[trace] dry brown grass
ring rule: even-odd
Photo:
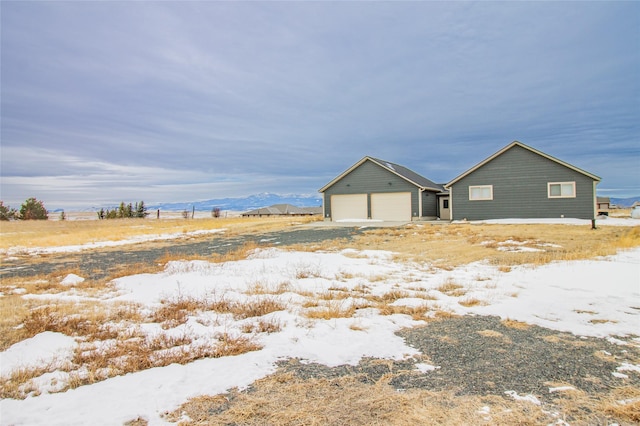
[[[319,319],[328,320],[336,318],[350,318],[355,312],[356,308],[350,303],[339,300],[330,300],[320,305],[311,306],[304,312],[304,316],[310,319]]]
[[[18,295],[9,295],[0,298],[0,351],[5,351],[9,346],[26,338],[30,337],[21,325],[22,319],[28,316],[29,312],[29,304]]]
[[[463,296],[467,291],[464,286],[456,283],[453,279],[449,278],[435,289],[449,296],[458,297]]]
[[[72,372],[69,387],[73,388],[101,381],[111,377],[144,370],[149,368],[166,366],[172,364],[186,364],[201,358],[214,358],[237,355],[261,349],[261,346],[248,337],[244,336],[233,336],[225,333],[218,335],[216,344],[194,345],[192,338],[186,335],[180,336],[171,336],[161,335],[148,338],[137,336],[124,340],[120,339],[110,346],[92,350],[85,348],[77,350],[73,362],[75,366],[83,368],[84,372]]]
[[[218,335],[215,343],[194,345],[193,339],[189,335],[171,336],[161,334],[149,338],[129,329],[109,339],[92,341],[78,346],[70,364],[62,366],[54,364],[35,368],[20,369],[13,372],[9,378],[0,381],[0,398],[24,398],[34,391],[37,395],[38,389],[32,385],[32,380],[46,372],[56,369],[69,372],[69,379],[61,391],[98,382],[113,377],[156,367],[161,367],[176,363],[186,364],[201,358],[213,358],[237,355],[261,349],[261,346],[250,337],[242,336],[233,336],[225,333]]]
[[[241,302],[227,300],[223,297],[219,298],[214,297],[210,298],[204,297],[200,298],[181,296],[174,299],[166,299],[161,301],[162,306],[154,311],[150,318],[152,322],[161,323],[164,329],[173,328],[186,322],[189,316],[204,311],[213,311],[232,314],[235,319],[239,320],[254,317],[260,317],[270,313],[287,309],[286,305],[272,297],[260,297]]]
[[[22,321],[23,328],[27,336],[31,337],[45,331],[59,332],[69,336],[82,336],[91,340],[104,340],[118,337],[118,331],[110,327],[109,324],[125,322],[134,323],[140,322],[142,318],[136,305],[128,303],[118,303],[107,305],[96,302],[71,303],[67,302],[57,302],[32,309]]]
[[[430,312],[430,308],[426,305],[418,306],[399,306],[382,303],[375,306],[379,311],[381,315],[389,315],[400,314],[407,315],[411,316],[414,320],[425,320],[428,312]]]
[[[606,413],[611,415],[615,418],[625,421],[640,424],[640,388],[627,386],[615,389],[601,402],[602,410]]]
[[[206,218],[189,220],[181,219],[162,219],[158,220],[154,218],[143,219],[92,220],[42,221],[17,221],[3,222],[0,228],[0,249],[7,249],[13,247],[52,247],[83,244],[93,242],[126,240],[136,236],[166,234],[184,234],[195,231],[225,229],[225,235],[234,235],[249,232],[261,232],[289,227],[322,219],[313,217],[277,218]]]
[[[243,325],[242,331],[246,333],[266,333],[268,334],[278,332],[282,330],[282,323],[278,320],[273,318],[269,319],[260,318],[256,323],[249,322]]]
[[[349,246],[358,249],[374,249],[387,250],[398,253],[397,259],[424,262],[428,262],[440,269],[449,270],[464,264],[485,260],[507,272],[515,265],[526,264],[538,265],[556,261],[579,260],[615,254],[618,250],[631,248],[640,246],[640,227],[625,227],[603,226],[594,231],[589,226],[533,224],[529,225],[479,224],[432,224],[426,223],[411,223],[403,228],[381,228],[368,231],[362,235],[357,236]],[[497,243],[509,240],[518,241],[528,241],[529,246],[543,250],[538,252],[506,252],[497,250]],[[491,240],[494,244],[480,244]]]
[[[231,424],[252,425],[388,425],[399,426],[423,424],[454,425],[535,425],[552,423],[557,419],[540,407],[525,402],[511,401],[495,396],[461,396],[449,391],[436,392],[417,389],[412,389],[400,392],[387,384],[390,377],[384,377],[376,384],[366,384],[362,377],[350,376],[331,379],[315,379],[303,380],[290,373],[280,373],[258,381],[252,387],[251,392],[241,392],[234,390],[228,394],[193,398],[171,413],[167,413],[165,418],[180,425],[227,425]],[[485,414],[478,412],[485,407],[490,407],[490,414]],[[184,414],[190,419],[185,421]]]
[[[502,324],[508,327],[523,330],[527,329],[531,327],[531,325],[524,322],[519,321],[507,318],[501,321]]]
[[[466,307],[481,306],[485,306],[488,304],[487,302],[482,300],[475,297],[467,297],[458,301],[459,304]]]

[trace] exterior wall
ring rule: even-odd
[[[434,218],[434,219],[438,217],[438,198],[435,192],[425,191],[422,194],[422,212],[421,217],[426,218]]]
[[[366,161],[324,191],[324,218],[329,220],[331,213],[331,195],[342,194],[361,194],[401,192],[411,192],[411,209],[413,218],[419,217],[419,202],[418,198],[420,194],[419,188],[385,169],[370,161]],[[423,194],[423,212],[429,212],[433,211],[433,217],[436,213],[435,195],[432,193],[427,197]],[[371,218],[371,204],[369,195],[368,200],[368,217]]]
[[[528,150],[516,145],[452,185],[451,203],[453,220],[474,220],[508,218],[556,218],[565,217],[570,218],[591,219],[595,217],[595,201],[594,180],[582,174]],[[548,182],[576,182],[576,198],[548,198]],[[493,200],[469,201],[469,186],[493,184]]]

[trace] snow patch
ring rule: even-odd
[[[67,286],[72,286],[76,285],[85,281],[85,278],[79,276],[75,274],[71,273],[66,276],[60,283],[61,284]]]

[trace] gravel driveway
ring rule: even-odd
[[[168,255],[172,257],[179,256],[222,254],[232,251],[247,243],[254,243],[264,246],[283,246],[313,243],[336,239],[350,239],[362,232],[363,228],[356,226],[324,227],[312,227],[304,226],[288,230],[232,236],[226,236],[222,233],[188,240],[177,240],[136,244],[116,248],[88,250],[77,253],[52,254],[35,257],[20,257],[2,261],[0,268],[0,278],[15,277],[27,277],[42,274],[49,274],[59,270],[78,269],[86,279],[100,279],[109,275],[110,271],[127,264],[146,263],[153,263],[162,256]]]

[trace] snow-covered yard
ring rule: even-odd
[[[133,301],[149,313],[172,301],[189,300],[245,304],[266,299],[284,308],[259,317],[243,318],[206,309],[193,311],[183,323],[170,325],[154,322],[132,325],[150,338],[161,335],[190,337],[190,347],[218,345],[221,335],[248,336],[260,345],[261,349],[234,356],[200,359],[183,365],[175,364],[143,370],[57,393],[70,379],[70,373],[60,370],[44,374],[33,381],[39,391],[23,400],[5,399],[0,402],[0,421],[2,425],[61,424],[119,424],[141,416],[151,424],[166,424],[162,415],[194,396],[221,393],[233,387],[244,387],[273,372],[277,361],[293,357],[330,366],[356,364],[364,357],[403,359],[417,354],[417,350],[408,346],[395,332],[402,328],[424,324],[422,320],[400,313],[383,316],[374,301],[385,300],[390,306],[422,309],[427,318],[443,311],[464,315],[494,315],[580,335],[604,338],[621,345],[639,345],[640,323],[640,249],[627,250],[614,256],[584,261],[557,262],[538,267],[518,266],[505,273],[485,262],[477,262],[449,270],[436,269],[426,263],[395,262],[392,253],[383,251],[293,252],[271,248],[258,250],[244,260],[221,263],[198,261],[170,262],[162,273],[127,276],[116,280],[112,291],[108,295],[90,296],[75,288],[81,277],[67,277],[68,290],[61,293],[22,296],[65,301],[94,301],[104,304]],[[68,364],[76,347],[85,343],[59,333],[45,332],[14,345],[0,354],[0,372],[4,377],[17,368],[48,364],[64,366]],[[640,365],[621,365],[620,380],[626,375],[640,374]],[[416,370],[428,375],[436,367],[416,362]],[[314,313],[345,312],[326,319]],[[261,331],[259,323],[273,325],[269,331]]]

